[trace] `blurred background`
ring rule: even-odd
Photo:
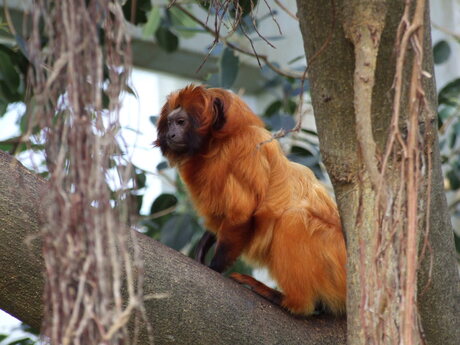
[[[217,28],[214,19],[220,13],[194,1],[181,2],[178,6],[168,8],[168,1],[136,0],[136,11],[131,11],[133,0],[127,0],[123,7],[132,37],[133,69],[129,88],[123,97],[120,115],[121,127],[119,139],[124,151],[126,164],[132,163],[136,176],[136,183],[131,191],[137,221],[134,227],[150,236],[187,255],[191,255],[204,230],[200,219],[194,211],[183,185],[174,170],[169,167],[158,149],[151,144],[156,138],[155,125],[160,109],[169,93],[192,83],[228,88],[241,95],[255,112],[263,118],[269,130],[292,129],[296,123],[300,99],[299,95],[304,93],[302,109],[302,130],[279,139],[281,144],[289,158],[309,167],[325,184],[330,185],[321,160],[309,96],[308,80],[302,82],[301,78],[306,66],[302,40],[296,15],[295,0],[258,2],[241,1],[243,29],[232,30],[230,17],[227,25]],[[27,48],[23,33],[26,27],[24,18],[33,2],[26,0],[8,1],[0,0],[2,8],[0,15],[0,149],[16,156],[24,165],[46,177],[44,148],[40,129],[28,129],[28,120],[33,108],[27,95]],[[460,253],[460,138],[460,0],[431,0],[433,49],[439,98],[438,121],[446,191],[456,236],[456,246]],[[36,342],[35,331],[0,310],[0,345],[13,344],[32,344]],[[234,270],[250,272],[250,268],[238,261]],[[260,279],[270,283],[265,271],[252,272]],[[221,43],[216,43],[214,37],[216,30],[221,35]],[[24,134],[31,132],[33,136],[24,141]]]

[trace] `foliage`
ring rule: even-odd
[[[453,219],[460,222],[460,77],[451,81],[440,89],[438,96],[438,123],[443,172],[444,172],[446,189],[452,197],[449,203],[449,210]],[[439,64],[448,61],[451,51],[448,41],[439,41],[434,46],[434,60]],[[460,233],[454,231],[456,249],[460,254]]]
[[[21,337],[17,338],[10,339],[10,334],[0,334],[0,344],[5,345],[34,345],[39,343],[37,339],[38,339],[39,334],[38,330],[33,329],[25,323],[21,323],[18,327],[13,328],[11,331],[20,331]]]

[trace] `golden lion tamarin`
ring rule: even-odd
[[[261,121],[237,95],[225,90],[192,85],[170,95],[162,109],[158,124],[158,137],[155,143],[173,166],[177,168],[188,189],[195,206],[210,232],[206,233],[199,245],[198,259],[203,262],[205,253],[217,238],[216,252],[209,267],[221,273],[241,255],[249,264],[266,267],[282,292],[267,287],[250,276],[235,273],[231,276],[239,282],[248,285],[257,293],[297,314],[309,315],[319,306],[335,314],[344,314],[346,306],[346,248],[336,205],[308,168],[288,160],[282,152],[278,143],[273,140]]]

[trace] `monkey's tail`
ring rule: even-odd
[[[279,306],[282,306],[282,302],[284,295],[280,292],[267,286],[261,282],[252,277],[248,275],[237,273],[232,273],[230,276],[232,279],[239,283],[247,286],[253,290],[256,293],[265,298],[271,302]]]

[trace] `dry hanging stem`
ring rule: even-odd
[[[422,68],[423,62],[424,28],[425,0],[416,0],[414,12],[410,11],[411,6],[407,3],[398,31],[397,52],[397,71],[395,78],[394,111],[393,115],[395,125],[401,115],[402,81],[402,75],[408,49],[410,44],[413,52],[410,61],[412,68],[410,75],[410,86],[407,102],[407,137],[401,143],[404,160],[402,164],[403,179],[407,184],[405,188],[406,192],[405,208],[406,216],[405,233],[398,237],[403,246],[403,253],[400,276],[402,309],[400,316],[402,320],[401,327],[402,338],[405,344],[418,344],[422,343],[418,312],[417,311],[417,281],[419,230],[423,225],[423,220],[420,216],[424,207],[428,210],[430,206],[430,178],[426,184],[420,182],[427,177],[431,177],[431,162],[430,151],[426,149],[432,141],[429,137],[431,123],[430,112],[427,106],[422,83],[424,72]],[[425,137],[421,132],[420,123],[425,123]],[[391,137],[395,138],[399,133],[394,126]],[[395,150],[394,140],[386,151]],[[423,203],[422,199],[428,201]],[[429,226],[427,221],[425,227]]]
[[[42,335],[53,344],[130,344],[136,341],[129,338],[127,323],[133,314],[143,314],[142,289],[142,263],[135,248],[133,256],[127,251],[131,233],[126,226],[128,214],[126,191],[131,178],[129,164],[123,161],[122,154],[116,138],[119,130],[119,99],[130,73],[131,60],[129,38],[126,31],[122,12],[118,0],[37,0],[33,6],[32,21],[33,28],[29,46],[32,68],[30,72],[31,89],[36,104],[30,127],[37,125],[44,129],[46,140],[46,156],[50,177],[50,189],[47,198],[47,220],[43,230],[43,254],[46,268],[45,307]],[[110,170],[110,161],[117,162],[117,174]],[[108,97],[108,105],[103,106],[103,93]],[[116,190],[116,198],[111,197],[111,188]]]
[[[429,137],[431,122],[422,83],[423,72],[422,67],[423,57],[425,0],[412,1],[407,1],[396,39],[396,67],[394,87],[393,113],[388,137],[383,157],[379,157],[373,137],[371,124],[372,88],[374,82],[375,64],[385,13],[382,9],[374,12],[374,18],[365,15],[373,8],[367,3],[355,13],[356,22],[350,21],[344,26],[348,36],[355,46],[356,69],[354,83],[357,136],[363,159],[364,166],[370,181],[376,202],[369,227],[370,243],[363,244],[362,252],[371,256],[366,260],[363,254],[360,270],[362,290],[360,310],[366,344],[423,344],[417,309],[417,281],[419,230],[429,224],[420,215],[424,212],[429,213],[429,183],[421,183],[423,177],[431,177],[431,160],[428,148],[432,141]],[[410,90],[403,90],[403,79],[410,79]],[[421,134],[420,124],[425,123],[425,137]],[[371,2],[378,6],[381,1]],[[402,131],[407,127],[407,135]]]

